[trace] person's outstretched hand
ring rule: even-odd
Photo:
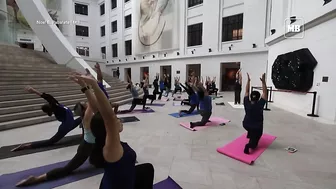
[[[82,87],[86,87],[86,83],[82,80],[77,79],[75,76],[76,75],[82,75],[78,73],[71,73],[68,77],[68,78],[78,84]]]
[[[79,82],[83,82],[87,84],[88,85],[92,85],[90,86],[97,84],[97,83],[96,79],[91,76],[83,75],[75,74],[77,75],[72,75],[72,77],[73,77],[79,81]]]
[[[26,86],[25,88],[25,92],[26,91],[30,93],[34,93],[34,88],[33,88],[30,86]]]
[[[249,74],[247,73],[248,82],[249,81],[251,81]]]
[[[263,73],[260,79],[263,83],[264,82],[266,81],[265,78],[265,73]]]

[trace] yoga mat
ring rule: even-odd
[[[245,146],[248,142],[249,140],[250,139],[246,138],[247,134],[243,134],[243,135],[239,137],[233,141],[223,147],[219,148],[217,148],[217,152],[218,152],[225,155],[237,160],[241,161],[250,165],[252,165],[257,158],[269,147],[276,138],[277,137],[267,134],[263,134],[263,135],[260,140],[258,146],[254,151],[250,151],[250,154],[245,154],[244,151]]]
[[[82,139],[81,135],[75,135],[71,136],[67,136],[62,139],[57,143],[51,146],[41,148],[33,149],[29,149],[13,152],[10,151],[21,144],[12,145],[8,146],[2,146],[0,149],[0,159],[4,159],[14,157],[31,154],[41,152],[52,150],[75,145],[79,145]]]
[[[136,109],[131,112],[118,112],[118,114],[131,114],[146,113],[151,113],[155,112],[155,111],[149,108],[149,109],[144,110],[142,109]]]
[[[223,98],[223,96],[219,96],[211,95],[209,96],[213,98],[211,99]]]
[[[238,109],[244,109],[244,105],[240,104],[239,106],[239,104],[235,105],[234,102],[228,102],[233,108]]]
[[[182,106],[180,102],[173,102],[173,106]]]
[[[46,182],[36,185],[24,187],[22,188],[27,189],[49,189],[57,187],[77,181],[94,176],[100,174],[104,172],[104,169],[99,169],[95,168],[88,163],[88,161],[86,161],[81,167],[76,170],[70,175],[66,177],[56,180]],[[14,173],[1,175],[0,178],[0,188],[5,189],[17,189],[17,187],[15,187],[16,183],[20,182],[21,180],[25,179],[30,176],[37,176],[46,173],[46,172],[55,168],[62,167],[68,163],[70,161],[63,161],[65,162],[61,162],[53,164],[35,168]]]
[[[190,122],[186,122],[180,123],[180,127],[181,126],[189,130],[193,131],[197,131],[208,128],[209,127],[216,126],[220,126],[220,124],[225,124],[230,122],[230,120],[227,120],[223,118],[216,117],[212,117],[208,120],[211,122],[209,122],[204,126],[194,127],[192,130],[190,127]]]
[[[168,97],[162,97],[161,100],[162,101],[166,102],[170,100],[169,99]]]
[[[180,117],[188,117],[200,114],[197,112],[199,111],[195,111],[190,114],[188,114],[182,113],[182,116]],[[168,115],[172,116],[176,118],[180,118],[178,111],[177,113],[172,113]]]
[[[147,103],[146,106],[155,106],[160,107],[165,106],[165,104],[159,103],[152,103],[154,104]]]
[[[131,117],[119,117],[119,118],[123,124],[124,123],[135,122],[140,121],[137,117],[133,116],[129,116]]]
[[[153,189],[182,189],[182,187],[181,187],[170,177],[168,177],[168,178],[155,184],[153,187]]]
[[[223,102],[219,103],[216,103],[217,106],[225,106],[225,103]]]

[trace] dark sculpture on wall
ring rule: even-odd
[[[317,65],[317,61],[311,53],[308,48],[304,48],[296,51],[280,55],[276,59],[272,67],[272,81],[274,85],[277,89],[290,90],[292,91],[307,92],[310,90],[313,85],[314,77],[314,70]]]

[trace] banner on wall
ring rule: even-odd
[[[135,0],[133,6],[134,7],[133,12],[134,17],[132,17],[134,26],[133,29],[133,36],[137,36],[133,43],[134,49],[135,54],[144,54],[152,52],[161,52],[159,51],[178,49],[179,45],[179,11],[178,0]]]

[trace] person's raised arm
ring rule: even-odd
[[[80,85],[81,89],[81,90],[85,95],[87,99],[91,109],[94,113],[98,112],[97,101],[97,100],[95,96],[91,90],[89,88],[86,83],[81,80],[77,79],[76,76],[76,75],[79,76],[81,75],[78,73],[71,73],[71,75],[69,75],[69,79],[70,79],[79,85]],[[92,77],[94,79],[91,75],[85,75],[88,77]]]
[[[130,84],[132,84],[132,82],[130,77],[127,73],[127,82]]]
[[[97,101],[97,106],[100,113],[104,121],[104,125],[106,130],[106,142],[104,148],[103,155],[104,153],[104,159],[108,162],[114,162],[119,161],[123,154],[123,149],[120,142],[120,134],[119,136],[120,123],[113,110],[107,98],[94,79],[90,77],[84,75],[80,76],[76,75],[75,77],[79,80],[83,80],[87,85],[91,85],[96,97]]]
[[[248,96],[249,96],[250,92],[250,77],[248,73],[247,74],[247,80],[245,92],[245,97]]]
[[[95,65],[95,69],[97,73],[97,80],[101,83],[103,83],[103,78],[101,70],[99,63],[96,63]]]
[[[267,101],[268,99],[268,94],[266,82],[265,73],[264,73],[260,79],[262,83],[262,89],[263,93],[261,97],[262,98]]]
[[[49,104],[55,105],[59,104],[57,100],[51,95],[46,93],[42,93],[30,86],[28,86],[25,88],[25,92],[26,91],[30,93],[35,94],[46,100]]]

